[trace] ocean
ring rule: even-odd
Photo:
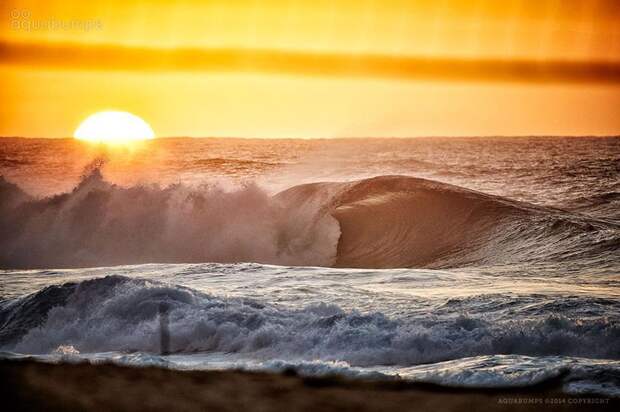
[[[561,379],[565,393],[620,396],[620,138],[608,137],[445,137],[401,139],[158,139],[127,148],[95,146],[69,139],[0,138],[0,357],[69,362],[81,360],[190,369],[294,370],[303,375],[338,375],[428,382],[457,387],[525,387]]]

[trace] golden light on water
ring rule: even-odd
[[[156,136],[149,124],[139,117],[131,113],[122,111],[101,111],[87,117],[74,132],[74,137],[80,140],[98,143],[115,144],[125,144],[137,141],[152,139]]]

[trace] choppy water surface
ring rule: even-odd
[[[567,392],[620,395],[620,172],[620,138],[531,138],[460,138],[395,140],[281,141],[172,139],[152,142],[134,151],[112,152],[66,140],[0,139],[0,208],[2,212],[0,238],[0,349],[5,357],[34,356],[49,360],[90,359],[185,368],[296,368],[300,373],[402,378],[460,386],[525,386],[560,377]],[[163,302],[168,309],[171,355],[161,356],[159,311]]]

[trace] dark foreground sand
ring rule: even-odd
[[[527,390],[470,390],[448,389],[430,385],[417,385],[400,382],[366,382],[332,378],[302,378],[293,373],[283,374],[253,373],[232,371],[188,372],[154,368],[134,368],[111,365],[69,364],[56,365],[24,361],[0,361],[0,409],[5,411],[22,410],[94,410],[247,411],[485,411],[500,410],[521,411],[606,410],[618,407],[618,400],[599,397],[575,397],[562,394],[555,383]]]

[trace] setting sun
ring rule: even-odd
[[[128,112],[118,111],[102,111],[89,116],[79,125],[74,134],[75,138],[81,140],[100,143],[122,144],[130,142],[151,139],[155,137],[153,130],[144,120],[137,116]]]

